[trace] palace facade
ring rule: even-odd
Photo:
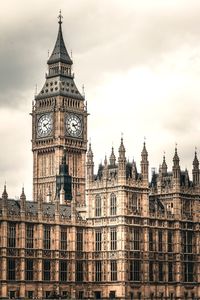
[[[54,49],[48,60],[48,73],[43,87],[35,98],[32,110],[33,189],[33,201],[27,200],[23,189],[19,200],[10,199],[5,186],[0,202],[0,299],[19,298],[17,299],[46,298],[80,299],[163,299],[200,299],[200,178],[199,163],[196,151],[193,159],[192,179],[190,179],[187,170],[181,171],[177,147],[174,154],[172,171],[169,171],[164,157],[158,173],[154,172],[149,179],[149,170],[148,153],[144,142],[139,172],[135,162],[128,163],[123,139],[121,139],[117,156],[112,147],[110,157],[100,164],[96,176],[94,172],[94,164],[91,144],[87,145],[87,110],[85,98],[77,89],[72,71],[72,61],[66,49],[62,33],[62,18],[60,14],[58,34]]]

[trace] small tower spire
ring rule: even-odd
[[[93,154],[91,146],[91,140],[89,143],[89,146],[87,154],[86,168],[87,172],[87,177],[89,181],[92,181],[94,176],[94,167]]]
[[[123,141],[123,137],[121,137],[121,142],[119,148],[118,166],[118,179],[122,182],[120,183],[124,184],[124,180],[126,180],[126,164],[125,149]]]
[[[24,192],[24,185],[22,188],[22,192],[20,196],[20,200],[26,200],[26,196]]]
[[[144,140],[143,147],[141,154],[141,170],[142,178],[144,185],[148,187],[148,168],[149,164],[148,159],[148,153],[146,147],[146,143]]]
[[[192,176],[193,174],[193,182],[194,186],[197,186],[199,183],[199,161],[197,157],[197,151],[195,147],[195,153],[193,163]]]
[[[4,189],[2,194],[2,198],[5,200],[8,199],[8,194],[6,188],[6,182],[4,185]]]
[[[175,146],[175,151],[173,159],[173,165],[172,169],[174,182],[174,185],[178,187],[179,185],[180,187],[180,168],[179,161],[180,161],[177,150],[177,143]]]
[[[167,172],[167,166],[165,158],[165,152],[164,152],[162,166],[161,165],[161,170],[162,174],[166,174]]]
[[[112,145],[112,148],[110,158],[110,164],[111,166],[115,166],[116,158],[114,152],[114,148]]]

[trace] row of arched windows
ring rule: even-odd
[[[117,199],[115,194],[113,192],[110,196],[110,215],[112,216],[117,214]],[[95,202],[95,216],[98,217],[102,216],[102,200],[100,195],[96,195]]]

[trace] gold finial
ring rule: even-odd
[[[63,17],[61,13],[61,8],[59,12],[58,19],[59,21],[58,22],[61,26],[62,22]]]

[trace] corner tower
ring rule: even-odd
[[[33,162],[33,197],[36,202],[41,194],[44,202],[50,190],[54,201],[56,193],[56,175],[59,174],[59,168],[63,155],[64,148],[66,149],[67,155],[67,164],[69,168],[69,173],[72,177],[72,194],[75,199],[82,204],[84,203],[85,187],[85,158],[87,146],[87,113],[84,96],[81,95],[76,86],[74,80],[74,75],[72,72],[72,60],[69,55],[65,45],[62,33],[62,17],[60,12],[58,17],[59,21],[58,36],[52,53],[47,62],[48,66],[45,83],[41,91],[35,97],[35,102],[32,111],[32,140]]]

